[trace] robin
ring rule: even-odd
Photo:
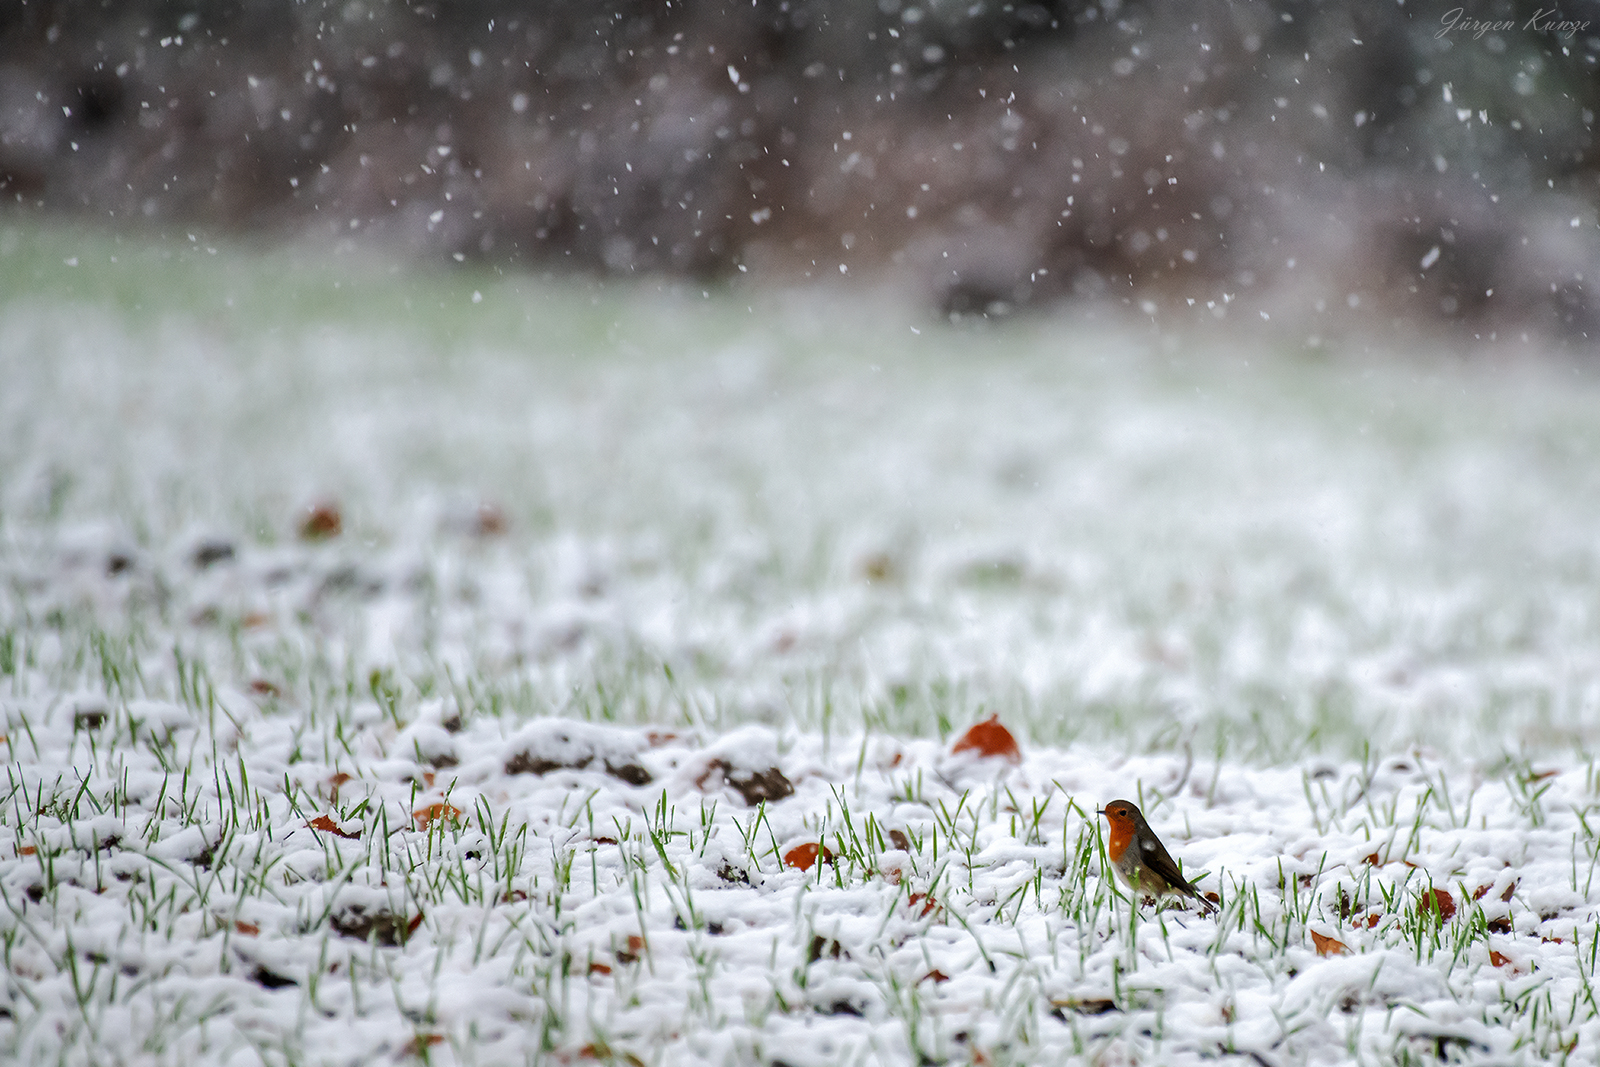
[[[1110,826],[1107,848],[1110,859],[1121,880],[1136,893],[1155,900],[1168,893],[1182,894],[1197,901],[1206,913],[1217,908],[1184,878],[1179,868],[1147,823],[1136,805],[1126,800],[1114,800],[1096,812],[1108,819]]]

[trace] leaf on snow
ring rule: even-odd
[[[998,714],[992,713],[989,718],[973,725],[957,740],[952,749],[952,753],[974,751],[984,757],[1001,757],[1014,764],[1022,762],[1020,750],[1012,734],[999,721]]]
[[[456,822],[462,813],[459,809],[447,803],[440,802],[419,809],[413,812],[413,816],[417,823],[419,829],[428,829],[434,821],[450,822]]]
[[[1336,938],[1326,936],[1311,930],[1311,936],[1315,949],[1319,955],[1326,956],[1347,954],[1351,951],[1348,946]]]
[[[350,840],[356,840],[360,839],[360,834],[347,832],[341,829],[335,821],[328,815],[321,815],[309,821],[305,824],[310,828],[324,832],[331,833],[339,837]]]
[[[784,856],[785,865],[808,872],[819,859],[825,863],[833,863],[833,854],[826,847],[816,843],[806,843],[789,850]]]
[[[1418,901],[1417,907],[1420,915],[1427,916],[1436,912],[1441,921],[1448,921],[1456,914],[1456,908],[1453,898],[1446,890],[1436,888],[1423,892]]]

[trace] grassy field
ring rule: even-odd
[[[368,257],[13,226],[0,229],[0,687],[7,778],[0,790],[0,1053],[30,1063],[686,1062],[791,1063],[1584,1062],[1600,1045],[1594,993],[1600,652],[1600,384],[1586,367],[1555,361],[1495,365],[1429,349],[1320,348],[1073,314],[956,330],[873,293],[752,293],[390,268]],[[1133,908],[1106,876],[1094,808],[1128,795],[1222,903],[1221,917]],[[1021,741],[1017,764],[952,752],[961,731],[993,712]],[[810,842],[834,856],[801,871],[785,858]]]

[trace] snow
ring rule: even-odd
[[[248,255],[150,260],[130,302],[102,247],[38,239],[40,264],[77,256],[73,278],[19,267],[0,307],[0,690],[7,778],[0,790],[0,1058],[26,1063],[851,1063],[1546,1062],[1600,1046],[1594,996],[1600,647],[1596,384],[1572,368],[1295,355],[1063,320],[954,333],[848,299],[815,306],[568,289],[482,277],[366,278],[341,265],[348,301],[328,308],[317,270]],[[1095,807],[1132,797],[1221,915],[1131,905],[1107,875]],[[1019,740],[1019,764],[954,750],[960,733],[993,713]],[[340,534],[307,541],[297,531],[312,504],[337,509]],[[1432,888],[1448,893],[1456,915],[1438,924],[1416,904]],[[810,844],[830,854],[802,872],[784,857]]]
[[[367,1063],[421,1037],[444,1062],[583,1058],[591,1045],[648,1062],[959,1058],[1052,1062],[1087,1050],[1140,1062],[1196,1063],[1232,1049],[1276,1062],[1319,1063],[1420,1053],[1442,1040],[1502,1062],[1539,1059],[1529,1038],[1595,1040],[1597,1025],[1586,1003],[1596,899],[1568,847],[1592,865],[1593,774],[1574,767],[1546,778],[1540,831],[1510,788],[1415,761],[1406,772],[1346,764],[1321,780],[1338,810],[1313,815],[1296,770],[1226,767],[1227,788],[1211,789],[1214,768],[1180,759],[1030,748],[1018,769],[997,758],[957,788],[939,773],[946,746],[907,739],[867,759],[839,744],[825,757],[820,738],[751,727],[711,742],[557,719],[515,725],[481,716],[452,737],[461,765],[453,774],[401,757],[395,731],[364,730],[334,762],[289,760],[302,723],[245,707],[241,748],[214,767],[252,784],[238,808],[213,776],[180,794],[150,752],[65,731],[38,731],[40,752],[16,766],[29,794],[86,775],[85,798],[120,810],[98,865],[83,846],[87,824],[44,814],[19,825],[2,867],[12,945],[10,1047],[26,1062],[82,1058],[117,1035],[142,1063],[178,1053],[210,1063],[288,1054],[326,1063]],[[1218,920],[1179,910],[1129,915],[1095,850],[1094,802],[1141,791],[1154,827],[1224,903]],[[778,752],[795,794],[756,808],[680,772],[713,754],[760,764]],[[502,754],[534,739],[634,755],[654,779],[638,787],[596,767],[507,774]],[[1433,943],[1413,904],[1427,885],[1447,886],[1461,910]],[[1572,1025],[1541,1032],[1515,1004],[1535,991],[1563,1010],[1580,1007]],[[835,857],[802,873],[776,855],[799,841],[822,841]],[[340,836],[306,825],[312,811],[357,811]],[[447,801],[461,817],[424,830],[413,813]],[[1352,955],[1319,957],[1309,940],[1312,928],[1347,945]],[[1437,797],[1442,785],[1474,814],[1455,823]],[[1479,886],[1511,894],[1476,911],[1469,897]],[[909,835],[911,851],[882,848],[889,828]],[[30,900],[48,853],[55,883]],[[1507,933],[1462,931],[1509,914]],[[107,989],[114,973],[135,993]]]

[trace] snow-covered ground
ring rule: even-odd
[[[956,332],[870,301],[609,290],[479,275],[389,275],[364,263],[0,229],[0,688],[7,780],[0,795],[0,1058],[63,1063],[845,1063],[1540,1062],[1594,1057],[1600,779],[1600,383],[1571,365],[1463,366],[1444,353],[1308,354],[1064,318]],[[1095,807],[1134,798],[1222,912],[1132,910],[1106,876]],[[993,712],[1019,738],[1020,763],[952,751],[963,730]],[[785,861],[809,842],[832,854],[803,872]],[[1417,907],[1438,888],[1449,919]]]

